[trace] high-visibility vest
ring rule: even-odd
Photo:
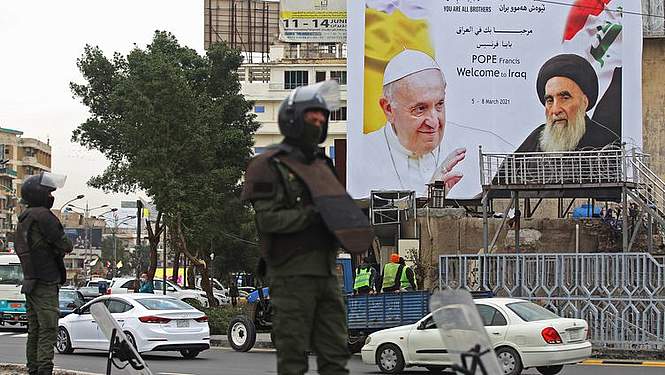
[[[400,265],[401,264],[395,263],[388,263],[384,266],[383,279],[383,290],[387,287],[392,287],[396,286],[395,282]]]
[[[404,266],[402,272],[400,279],[401,289],[406,289],[411,287],[411,285],[407,277],[407,271],[409,268],[408,266]],[[417,290],[417,283],[414,276],[414,285]]]
[[[357,269],[354,283],[354,289],[357,290],[363,287],[369,287],[370,285],[370,281],[371,271],[369,267],[365,268],[359,268]]]

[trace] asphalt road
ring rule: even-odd
[[[144,358],[155,375],[217,375],[221,374],[238,375],[276,374],[276,358],[273,350],[256,350],[246,353],[240,353],[227,349],[220,349],[214,348],[200,354],[198,358],[191,360],[184,359],[177,353],[145,354]],[[56,367],[67,369],[104,374],[106,367],[106,359],[104,353],[92,351],[85,351],[78,350],[72,355],[61,355],[56,353],[55,359]],[[576,365],[565,368],[561,374],[568,375],[638,375],[663,374],[663,368],[653,368],[638,366],[598,365]],[[25,344],[27,333],[0,330],[0,363],[25,363]],[[354,356],[349,364],[350,374],[379,374],[377,367],[363,364],[359,356]],[[423,374],[428,373],[423,369],[413,368],[403,374]],[[315,357],[310,357],[310,374],[315,374],[316,364]],[[534,369],[529,369],[522,373],[528,375],[540,374]],[[127,374],[127,372],[114,369],[113,374]]]

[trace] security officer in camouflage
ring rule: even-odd
[[[256,223],[262,246],[262,258],[265,263],[270,284],[270,294],[273,311],[273,330],[277,352],[277,370],[280,375],[302,375],[308,371],[308,350],[317,354],[318,373],[331,375],[348,374],[347,363],[350,356],[347,345],[347,332],[345,308],[336,274],[336,255],[340,245],[354,252],[366,250],[373,238],[366,219],[350,198],[334,174],[331,161],[318,147],[326,138],[332,99],[328,99],[326,87],[338,89],[334,81],[295,89],[279,108],[278,121],[280,131],[285,137],[282,143],[272,146],[252,160],[248,167],[241,199],[252,202],[256,215]]]
[[[23,183],[21,188],[22,202],[28,206],[20,215],[16,233],[16,252],[20,259],[24,277],[21,292],[26,295],[26,303],[28,323],[28,337],[26,347],[27,366],[29,374],[47,375],[53,372],[54,347],[58,331],[59,307],[59,286],[66,281],[66,272],[64,264],[64,255],[72,251],[72,243],[66,236],[59,220],[51,211],[54,199],[51,193],[64,185],[65,176],[44,172],[28,177]]]

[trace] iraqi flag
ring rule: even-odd
[[[575,0],[570,9],[567,19],[562,39],[562,48],[565,52],[577,54],[587,59],[593,67],[598,77],[599,89],[599,100],[595,107],[589,114],[593,120],[607,127],[617,134],[621,135],[621,87],[623,15],[621,11],[624,0]]]

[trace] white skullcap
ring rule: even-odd
[[[384,71],[383,86],[396,81],[412,74],[429,69],[435,69],[441,71],[439,66],[430,56],[423,52],[414,50],[410,50],[406,49],[398,54],[389,61]]]

